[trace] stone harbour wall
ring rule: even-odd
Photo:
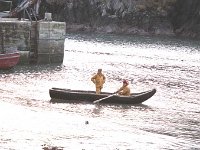
[[[46,61],[51,63],[56,62],[61,62],[63,61],[64,53],[64,47],[65,29],[65,23],[61,22],[39,22],[38,27],[38,49],[38,63],[45,63]],[[46,60],[47,59],[49,60]]]
[[[2,46],[3,47],[5,51],[19,50],[21,55],[20,59],[20,63],[23,64],[28,64],[32,63],[36,64],[45,63],[62,63],[64,55],[64,48],[65,32],[66,28],[64,22],[44,21],[32,21],[25,20],[19,21],[15,18],[0,18],[0,46],[2,50]]]
[[[27,63],[28,61],[28,55],[30,47],[30,26],[31,26],[30,22],[21,22],[17,21],[17,19],[10,18],[6,19],[0,18],[0,41],[1,49],[7,52],[15,50],[20,50],[22,58],[21,56],[20,63]]]

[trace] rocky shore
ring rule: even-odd
[[[42,0],[40,8],[40,14],[41,18],[44,17],[44,13],[48,12],[52,13],[53,19],[55,21],[62,21],[66,22],[66,26],[67,32],[95,32],[129,34],[152,35],[172,35],[184,37],[195,38],[200,38],[200,13],[199,9],[200,5],[200,0],[133,0]]]

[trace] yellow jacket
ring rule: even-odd
[[[91,80],[96,86],[97,87],[99,87],[103,88],[103,84],[105,83],[105,79],[106,79],[104,75],[102,73],[100,74],[98,73],[92,77]]]
[[[123,86],[116,92],[120,94],[118,95],[129,96],[130,96],[130,88],[127,86]]]

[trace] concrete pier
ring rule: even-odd
[[[20,21],[15,18],[0,18],[0,43],[1,47],[0,48],[4,47],[5,52],[6,51],[19,50],[21,55],[20,59],[20,63],[23,64],[28,64],[32,63],[36,64],[47,63],[61,63],[63,62],[64,52],[64,44],[66,27],[64,22],[46,21],[42,20],[38,21],[34,21],[24,20]]]

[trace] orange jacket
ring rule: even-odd
[[[118,95],[129,96],[130,96],[130,88],[127,86],[123,86],[116,92],[120,94]]]
[[[92,77],[91,80],[96,86],[97,87],[99,87],[103,88],[103,84],[105,83],[105,79],[106,79],[104,75],[102,73],[100,74],[98,73]]]

